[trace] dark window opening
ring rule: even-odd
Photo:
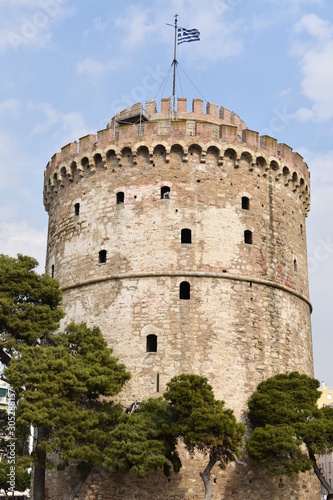
[[[187,228],[185,228],[181,230],[181,243],[184,244],[191,244],[191,230]]]
[[[294,266],[294,271],[297,271],[297,261],[295,258],[293,262]]]
[[[300,224],[300,234],[303,235],[303,226],[304,225]]]
[[[99,253],[99,263],[106,263],[107,251],[105,250],[100,250]]]
[[[157,336],[153,334],[151,334],[146,337],[146,351],[149,352],[157,352]]]
[[[246,230],[245,232],[244,230],[244,242],[247,244],[252,244],[252,232],[250,230]]]
[[[156,381],[156,392],[159,392],[159,374],[157,374]]]
[[[124,202],[124,192],[119,192],[117,193],[116,194],[116,198],[117,204],[123,204]]]
[[[76,203],[74,206],[75,210],[75,215],[78,216],[80,212],[80,203]]]
[[[161,189],[161,199],[170,199],[170,187],[166,186],[163,186]]]
[[[51,267],[51,277],[54,278],[54,270],[55,266],[53,264]]]
[[[242,209],[247,210],[251,209],[250,208],[249,198],[247,197],[242,197],[241,203]]]
[[[186,281],[180,283],[179,294],[179,298],[183,300],[189,300],[190,298],[190,283]]]

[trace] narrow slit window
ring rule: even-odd
[[[156,381],[156,391],[158,394],[159,390],[159,384],[160,386],[159,381],[159,374],[157,374]]]
[[[123,204],[124,202],[124,192],[119,192],[117,193],[116,194],[116,200],[117,204]]]
[[[244,230],[244,242],[247,244],[252,244],[253,239],[252,236],[252,232],[250,230],[246,230],[245,232]]]
[[[51,267],[51,277],[54,278],[54,272],[55,268],[54,263]]]
[[[295,258],[293,262],[294,267],[294,271],[297,271],[297,261]]]
[[[146,352],[157,352],[157,336],[153,334],[151,334],[146,337]]]
[[[190,283],[186,281],[180,283],[179,294],[179,298],[182,300],[189,300],[190,298]]]
[[[242,197],[241,202],[242,209],[247,210],[251,209],[250,208],[250,201],[248,197]]]
[[[191,238],[191,229],[185,228],[181,230],[181,243],[184,244],[190,244],[192,243]]]
[[[166,186],[163,186],[161,189],[161,199],[170,199],[170,187]]]
[[[107,251],[105,250],[100,250],[99,253],[99,263],[106,263],[107,255]]]
[[[80,203],[76,203],[74,206],[75,212],[75,216],[78,216],[80,213]]]

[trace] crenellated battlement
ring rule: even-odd
[[[97,136],[92,134],[80,138],[78,142],[69,143],[61,149],[61,153],[56,153],[46,167],[44,190],[44,203],[47,210],[52,197],[67,180],[73,181],[75,175],[81,177],[100,169],[125,167],[129,155],[133,166],[138,165],[140,157],[145,156],[148,164],[155,166],[156,151],[162,154],[163,160],[168,165],[172,151],[178,150],[184,165],[188,162],[189,152],[194,149],[198,152],[198,161],[203,169],[208,155],[212,154],[216,159],[216,164],[222,171],[226,161],[232,160],[235,168],[247,168],[250,173],[256,171],[258,175],[266,177],[270,171],[275,179],[291,187],[292,191],[297,191],[302,199],[307,214],[310,206],[310,178],[308,168],[301,155],[294,151],[288,145],[278,143],[276,139],[266,135],[260,137],[258,132],[246,128],[245,123],[235,114],[212,103],[207,104],[206,114],[203,113],[203,100],[194,98],[191,112],[186,111],[186,98],[178,99],[177,112],[172,112],[170,98],[162,99],[161,112],[157,112],[155,101],[148,101],[144,110],[140,102],[114,116],[106,128],[97,132]]]

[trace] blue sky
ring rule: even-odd
[[[272,136],[289,145],[303,156],[310,167],[312,206],[307,222],[310,294],[314,309],[312,320],[316,377],[333,387],[332,353],[333,241],[333,2],[329,0],[190,0],[168,1],[40,0],[0,0],[0,165],[2,181],[0,185],[0,252],[15,256],[19,252],[37,257],[44,270],[47,223],[47,217],[42,204],[43,174],[45,166],[51,156],[67,143],[103,128],[115,112],[136,102],[154,98],[168,97],[172,92],[171,78],[166,79],[173,57],[173,29],[166,24],[173,23],[175,13],[179,14],[179,26],[199,29],[202,41],[179,46],[178,56],[180,81],[176,95],[189,98],[199,97],[230,109],[240,115],[250,129]]]

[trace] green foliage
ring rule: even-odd
[[[318,389],[320,384],[317,380],[297,372],[293,372],[287,375],[285,374],[279,374],[264,381],[259,384],[256,391],[251,397],[248,404],[249,408],[249,412],[248,417],[252,427],[262,426],[267,424],[274,425],[287,423],[289,425],[302,422],[306,422],[318,412],[317,401],[320,396]]]
[[[257,390],[251,397],[249,401],[249,420],[254,431],[247,443],[247,448],[249,455],[263,465],[268,474],[279,475],[285,474],[290,476],[315,467],[315,454],[333,452],[333,408],[327,408],[318,409],[317,401],[321,394],[318,388],[320,384],[317,380],[297,372],[287,374],[279,374],[259,384]]]
[[[17,424],[23,426],[31,425],[42,430],[43,439],[38,444],[39,449],[49,452],[58,451],[64,464],[74,459],[83,460],[92,464],[99,464],[101,460],[101,452],[108,441],[109,429],[114,426],[122,412],[121,408],[111,401],[101,397],[116,396],[130,376],[123,365],[119,364],[117,359],[112,356],[112,350],[108,348],[99,328],[95,327],[91,329],[84,324],[79,325],[71,324],[66,331],[50,338],[47,345],[33,346],[21,345],[20,355],[13,359],[4,374],[18,396]]]
[[[181,465],[177,454],[175,450],[176,446],[176,440],[170,435],[169,428],[170,423],[168,409],[168,403],[162,398],[150,398],[140,406],[139,412],[124,414],[119,424],[110,434],[110,438],[111,444],[105,451],[104,467],[114,471],[120,469],[143,475],[150,471],[163,467],[165,474],[169,475],[171,463],[175,472],[178,472]]]
[[[273,426],[267,424],[264,428],[260,427],[256,428],[247,444],[247,450],[250,456],[265,467],[266,472],[272,475],[283,475],[292,476],[296,473],[312,469],[312,463],[307,455],[302,452],[301,446],[303,441],[295,436],[294,429],[286,424]]]
[[[239,457],[246,429],[242,423],[237,422],[232,410],[226,409],[223,401],[216,400],[212,388],[205,377],[189,374],[183,374],[173,378],[167,385],[167,390],[164,395],[165,399],[169,402],[170,422],[170,431],[174,436],[182,438],[190,453],[194,453],[197,450],[205,453],[213,453],[223,466],[230,460],[233,460],[235,455]]]
[[[156,415],[151,412],[146,412],[142,409],[137,413],[127,414],[123,415],[120,423],[110,434],[111,442],[111,446],[105,450],[106,457],[104,463],[105,467],[112,470],[122,469],[143,475],[153,469],[157,469],[164,466],[167,460],[166,455],[165,443],[160,438],[160,430],[158,426],[158,421],[161,421],[159,404],[165,409],[164,401],[156,400],[157,405],[155,405]]]
[[[215,400],[212,388],[205,377],[183,374],[172,379],[167,385],[167,390],[162,398],[151,398],[141,404],[139,411],[123,415],[120,422],[110,434],[110,444],[105,451],[104,467],[113,471],[121,469],[143,475],[150,471],[163,467],[165,474],[169,475],[171,468],[178,473],[181,467],[181,462],[176,449],[178,439],[182,439],[191,453],[197,450],[205,453],[214,454],[214,463],[218,460],[225,465],[229,460],[233,460],[235,455],[239,454],[245,432],[245,426],[237,422],[231,410],[225,409],[223,402]]]
[[[65,315],[59,307],[62,296],[58,281],[53,279],[47,274],[40,275],[35,272],[38,262],[33,258],[21,255],[16,258],[0,255],[0,349],[15,350],[22,343],[29,345],[34,345],[36,341],[43,338],[58,328],[60,319]]]
[[[4,490],[8,495],[12,496],[11,492],[8,493],[9,489],[11,486],[9,482],[10,476],[11,468],[15,467],[15,490],[20,492],[24,492],[25,490],[30,488],[30,473],[26,470],[28,465],[25,459],[21,457],[16,457],[15,465],[11,465],[5,458],[0,461],[0,489]]]

